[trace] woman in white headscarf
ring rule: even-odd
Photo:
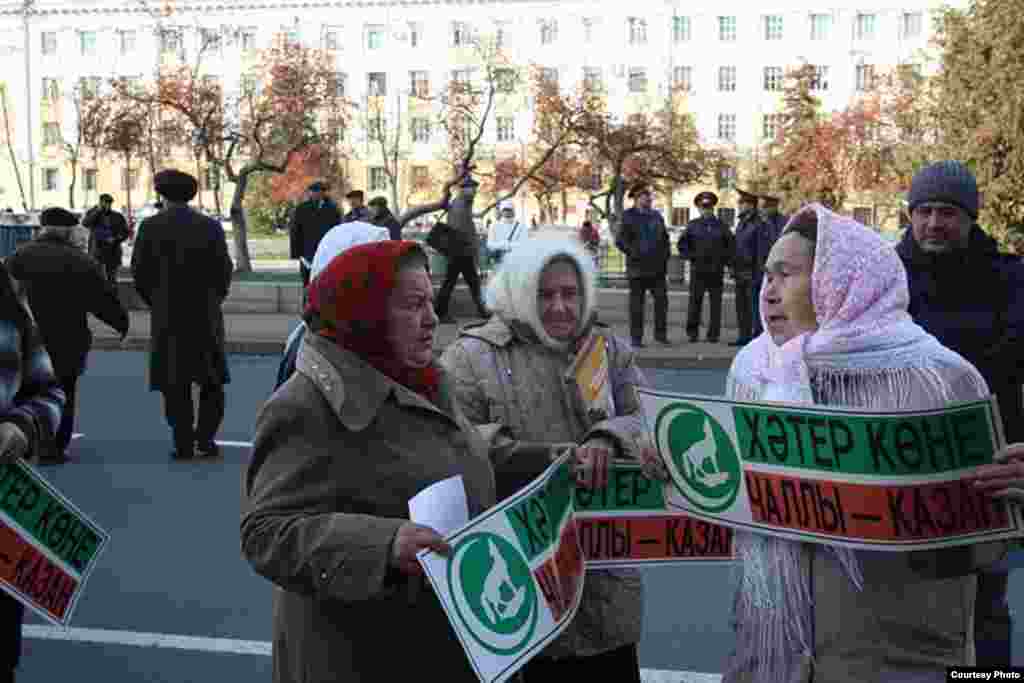
[[[466,326],[442,357],[442,363],[455,380],[458,406],[492,444],[491,457],[495,465],[499,500],[506,497],[543,472],[567,448],[573,448],[584,486],[601,485],[609,456],[636,458],[646,443],[635,388],[646,384],[629,343],[594,321],[596,287],[593,261],[576,240],[535,238],[522,241],[509,253],[488,286],[488,306],[496,313],[484,324]],[[521,671],[526,682],[562,680],[607,680],[622,683],[640,683],[637,646],[642,630],[643,590],[637,570],[587,571],[580,608],[569,627]],[[592,333],[603,335],[607,343],[609,378],[613,396],[612,405],[590,411],[568,390],[567,372],[576,354]]]
[[[786,540],[761,534],[739,533],[735,537],[742,572],[735,603],[736,647],[723,681],[760,683],[946,681],[946,667],[973,664],[973,612],[977,569],[998,560],[1006,550],[1002,543],[903,553],[859,551]],[[896,252],[873,231],[814,203],[793,216],[769,255],[760,302],[765,332],[736,356],[727,379],[727,395],[734,399],[774,401],[883,410],[940,408],[952,402],[985,398],[989,389],[976,369],[910,320],[905,272]]]

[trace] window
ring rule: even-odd
[[[629,45],[647,45],[647,23],[645,19],[634,17],[628,18],[629,40]]]
[[[96,191],[97,187],[97,169],[86,169],[83,173],[83,181],[85,192],[91,192]]]
[[[671,215],[671,225],[676,226],[683,226],[688,224],[690,220],[690,207],[673,207]]]
[[[782,90],[784,81],[784,72],[782,67],[764,67],[764,91],[776,92]]]
[[[832,26],[832,22],[833,18],[831,14],[811,14],[811,40],[818,41],[826,41],[830,39]]]
[[[420,98],[425,98],[429,96],[430,89],[429,84],[429,72],[421,70],[410,71],[410,91],[412,96]]]
[[[120,51],[121,55],[127,55],[135,52],[137,43],[137,32],[134,30],[122,30],[120,33]]]
[[[59,145],[61,142],[61,134],[59,124],[54,122],[48,122],[43,124],[43,145],[48,146]]]
[[[874,223],[874,213],[871,207],[853,207],[852,216],[855,221],[865,226],[872,226]]]
[[[42,99],[53,102],[58,100],[60,96],[59,79],[43,77],[42,80]]]
[[[692,92],[693,88],[693,81],[692,76],[693,70],[692,66],[676,66],[673,70],[673,83],[676,88],[685,92]]]
[[[856,65],[855,82],[856,90],[862,92],[872,89],[874,85],[875,70],[873,65],[866,64]]]
[[[635,93],[641,93],[646,92],[648,87],[646,69],[641,67],[629,68],[629,82],[628,80],[629,91]]]
[[[282,41],[287,45],[298,45],[300,42],[300,34],[298,28],[285,28],[282,32]]]
[[[240,78],[240,91],[245,96],[250,97],[256,94],[258,89],[256,76],[251,74],[243,74]]]
[[[98,96],[101,84],[101,79],[98,77],[81,77],[79,80],[79,88],[83,99],[90,99]]]
[[[857,15],[855,19],[854,36],[856,40],[873,40],[875,36],[875,14],[862,13]]]
[[[584,35],[584,42],[589,43],[593,42],[593,31],[596,20],[592,18],[586,18],[582,19]]]
[[[242,50],[252,50],[256,49],[256,30],[253,28],[246,28],[241,30],[240,39],[240,45]]]
[[[377,50],[383,48],[385,30],[383,26],[373,25],[366,28],[366,45],[368,50]]]
[[[780,15],[768,15],[764,17],[764,36],[766,41],[775,41],[782,40],[783,36],[783,17]]]
[[[429,167],[422,165],[415,165],[410,168],[411,180],[413,188],[422,188],[427,187],[430,183]]]
[[[82,56],[96,56],[96,33],[93,31],[83,31],[79,33],[80,39],[80,51]]]
[[[122,184],[121,189],[124,190],[135,189],[137,182],[137,172],[130,169],[122,169],[121,178]]]
[[[733,142],[736,136],[736,114],[719,114],[718,119],[718,139],[722,141]]]
[[[218,29],[210,28],[199,28],[200,49],[207,51],[218,51],[221,46],[221,36]]]
[[[540,23],[540,41],[542,45],[549,45],[553,44],[557,41],[558,29],[557,20],[553,19],[543,20]]]
[[[718,81],[718,90],[722,92],[735,92],[737,83],[736,70],[736,66],[724,66],[719,68]]]
[[[383,72],[370,72],[368,75],[368,94],[371,96],[384,96],[387,94],[386,87],[386,74]]]
[[[339,71],[334,73],[334,83],[335,97],[342,98],[346,97],[347,85],[347,73]]]
[[[181,46],[181,35],[179,31],[175,29],[165,29],[167,30],[162,30],[160,39],[161,45],[161,51],[164,53],[173,53],[178,51]]]
[[[736,16],[718,16],[719,40],[723,42],[736,42]]]
[[[691,26],[691,18],[688,16],[674,16],[672,24],[672,34],[674,43],[688,42],[692,39]]]
[[[43,187],[45,191],[55,191],[59,189],[59,173],[57,168],[45,168],[43,171]]]
[[[473,76],[472,70],[467,68],[468,69],[456,69],[451,72],[451,79],[452,83],[459,85],[463,90],[469,87],[472,82]]]
[[[912,39],[920,37],[922,33],[923,23],[922,12],[908,12],[902,14],[900,24],[900,36],[904,39]]]
[[[781,129],[781,114],[767,114],[763,116],[762,129],[762,138],[773,140],[776,139]]]
[[[495,83],[497,91],[503,93],[513,93],[517,78],[516,73],[512,68],[497,68],[494,73]]]
[[[511,117],[497,117],[497,138],[498,142],[511,142],[515,140],[515,120]]]
[[[57,33],[51,31],[41,32],[41,44],[42,54],[45,56],[52,56],[57,54]]]
[[[423,117],[415,117],[411,119],[411,136],[414,143],[429,143],[431,136],[431,124],[430,119]]]
[[[380,113],[376,113],[368,122],[367,136],[370,141],[377,142],[387,140],[389,130],[387,117]]]
[[[558,87],[559,81],[558,69],[545,67],[540,69],[540,80],[547,84],[549,84]]]
[[[410,46],[414,48],[418,47],[422,44],[423,38],[423,26],[421,23],[411,22],[409,26]]]
[[[816,66],[814,76],[810,84],[811,90],[818,91],[827,91],[829,88],[829,83],[828,79],[829,73],[829,66]]]
[[[732,228],[735,222],[736,212],[735,208],[721,207],[716,210],[718,218],[726,228]]]
[[[591,91],[599,91],[604,89],[603,74],[601,68],[597,67],[584,67],[584,87]]]
[[[336,51],[339,49],[340,41],[339,35],[340,33],[338,29],[334,27],[324,27],[323,32],[323,49],[330,51]]]
[[[385,170],[383,167],[375,166],[371,166],[368,170],[368,185],[369,191],[374,192],[386,191],[387,187],[387,183]]]
[[[470,30],[468,24],[464,22],[453,22],[451,26],[452,36],[452,47],[458,47],[468,45],[470,41]]]

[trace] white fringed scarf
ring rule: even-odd
[[[909,295],[905,270],[894,249],[868,228],[815,204],[803,210],[816,212],[819,225],[810,290],[819,328],[776,346],[767,332],[743,349],[733,363],[727,383],[727,397],[741,400],[772,401],[882,410],[932,408],[954,401],[989,395],[984,380],[961,356],[946,348],[912,321],[907,313]],[[804,680],[814,661],[813,596],[809,573],[813,545],[754,533],[736,533],[736,546],[741,576],[735,604],[737,645],[726,671],[725,682],[740,678],[758,683],[787,683]],[[834,556],[858,591],[864,584],[856,550],[824,545]]]

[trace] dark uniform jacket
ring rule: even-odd
[[[22,245],[8,259],[8,268],[12,276],[21,282],[57,375],[61,378],[75,378],[83,373],[93,337],[86,319],[90,312],[123,335],[129,330],[129,317],[115,290],[107,281],[95,260],[58,234],[44,234],[37,239]]]
[[[227,248],[224,232],[220,223],[189,208],[169,208],[146,221],[146,228],[138,238],[133,254],[132,268],[135,285],[140,296],[151,309],[150,389],[159,390],[182,383],[224,384],[230,381],[224,348],[225,337],[222,304],[229,291],[233,267]]]
[[[342,222],[341,214],[336,204],[331,199],[323,199],[317,202],[308,201],[298,205],[293,213],[289,228],[290,246],[290,258],[295,259],[304,258],[311,263],[321,240],[329,230]]]
[[[627,277],[664,277],[667,271],[667,265],[670,254],[670,241],[662,215],[652,209],[642,209],[634,207],[624,211],[621,226],[615,244],[627,256]]]
[[[677,246],[680,256],[691,261],[694,273],[722,276],[725,268],[732,265],[735,251],[735,238],[731,231],[716,216],[706,218],[702,217],[690,221],[677,242]]]
[[[758,247],[757,242],[765,227],[756,209],[741,214],[735,233],[735,250],[734,267],[737,272],[744,273],[748,275],[752,274],[755,268]]]
[[[757,237],[753,241],[755,274],[761,274],[771,249],[779,238],[785,225],[789,221],[789,216],[780,213],[773,216],[760,216],[761,227],[757,232]]]

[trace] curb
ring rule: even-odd
[[[712,370],[727,370],[732,362],[732,356],[705,356],[701,353],[680,355],[674,357],[648,356],[641,349],[637,356],[637,363],[641,368],[663,370],[705,369]],[[229,354],[280,356],[283,352],[284,342],[261,340],[226,340],[225,351]],[[150,339],[146,337],[129,337],[123,344],[117,337],[95,337],[91,350],[110,351],[148,351]],[[434,356],[440,356],[441,350],[437,349]]]

